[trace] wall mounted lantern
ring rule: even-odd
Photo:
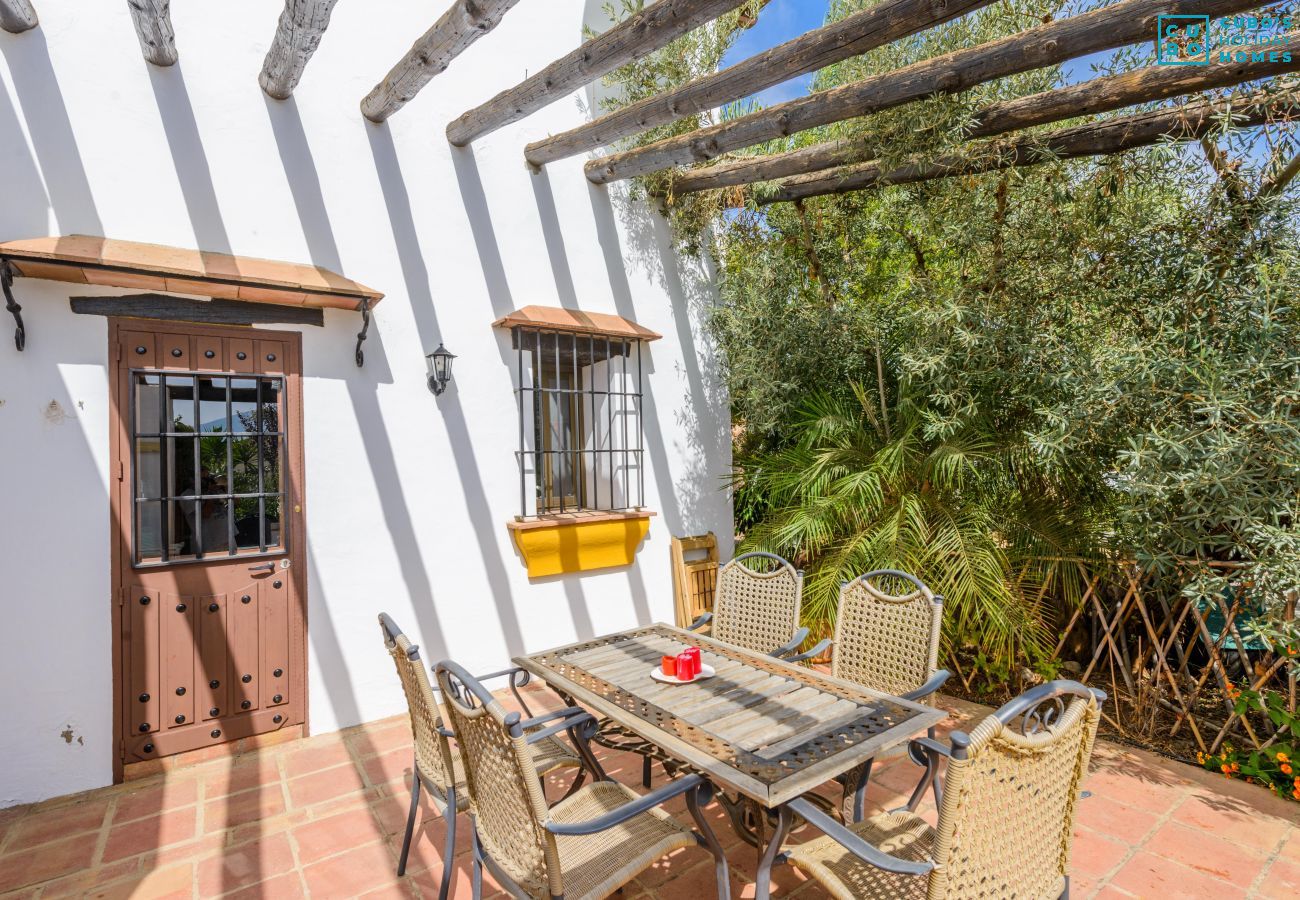
[[[439,395],[444,392],[448,383],[451,379],[452,365],[455,355],[446,350],[441,341],[438,348],[426,357],[431,362],[431,370],[428,376],[428,386],[433,395]]]

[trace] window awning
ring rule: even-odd
[[[322,267],[85,235],[69,235],[16,240],[0,243],[0,266],[8,307],[20,324],[17,342],[22,350],[21,309],[13,299],[10,288],[12,277],[26,277],[82,284],[151,290],[286,306],[345,309],[361,312],[365,321],[357,346],[358,366],[362,359],[360,344],[368,327],[370,310],[384,294]]]
[[[495,321],[492,326],[507,329],[518,327],[539,330],[616,337],[634,340],[651,341],[660,339],[662,335],[618,315],[582,311],[563,308],[530,305],[515,311]]]

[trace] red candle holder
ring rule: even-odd
[[[688,652],[681,652],[676,658],[676,664],[677,678],[682,681],[692,681],[695,677],[696,673],[694,669],[693,661]]]

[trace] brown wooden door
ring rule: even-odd
[[[118,476],[113,506],[118,640],[117,700],[122,760],[128,763],[190,750],[302,723],[305,715],[305,596],[303,573],[300,341],[297,334],[125,320],[113,320],[109,345],[114,363],[114,454],[110,471]]]

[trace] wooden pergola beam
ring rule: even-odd
[[[165,67],[174,65],[178,58],[173,27],[170,18],[170,0],[126,0],[129,6],[142,53],[146,61],[154,65]]]
[[[537,166],[613,143],[617,140],[684,117],[702,113],[806,73],[817,70],[958,17],[988,4],[994,0],[887,0],[834,23],[809,32],[765,52],[717,72],[701,77],[675,90],[644,99],[574,129],[526,145],[525,159]]]
[[[1237,84],[1300,69],[1300,34],[1268,49],[1277,51],[1276,62],[1221,62],[1214,58],[1206,67],[1155,65],[993,104],[977,113],[963,137],[988,137],[1030,127]],[[681,194],[784,178],[871,159],[878,149],[865,139],[843,139],[808,146],[795,151],[733,161],[684,172],[673,180],[672,193]],[[1289,52],[1291,61],[1283,61]]]
[[[35,28],[39,23],[36,11],[29,0],[0,0],[0,28],[8,32],[16,34]]]
[[[803,200],[812,197],[1039,164],[1057,160],[1113,154],[1167,140],[1182,141],[1196,140],[1210,132],[1229,115],[1235,128],[1255,127],[1268,121],[1300,115],[1300,91],[1292,90],[1276,94],[1257,94],[1245,102],[1201,99],[1176,108],[1160,109],[1044,133],[975,145],[972,152],[950,154],[889,169],[877,160],[791,178],[781,183],[777,191],[760,199],[762,203]]]
[[[445,70],[453,60],[480,37],[495,28],[518,0],[456,0],[412,46],[408,52],[366,96],[361,103],[362,114],[369,120],[379,124],[399,110],[436,76]]]
[[[713,158],[731,151],[777,139],[800,131],[884,110],[940,93],[957,93],[982,83],[1140,41],[1153,39],[1158,14],[1204,14],[1215,17],[1256,7],[1259,0],[1123,0],[1112,5],[1030,29],[980,46],[952,52],[885,73],[768,108],[744,117],[587,162],[585,173],[593,183],[606,183]]]
[[[658,50],[686,32],[752,0],[659,0],[641,11],[586,42],[570,53],[525,80],[451,122],[447,128],[447,138],[454,145],[463,147],[478,137],[518,120],[619,67]]]
[[[338,0],[285,0],[284,8],[279,18],[275,35],[267,54],[259,78],[260,85],[269,96],[280,100],[289,99],[300,80],[307,64],[317,49],[329,22],[332,10]]]

